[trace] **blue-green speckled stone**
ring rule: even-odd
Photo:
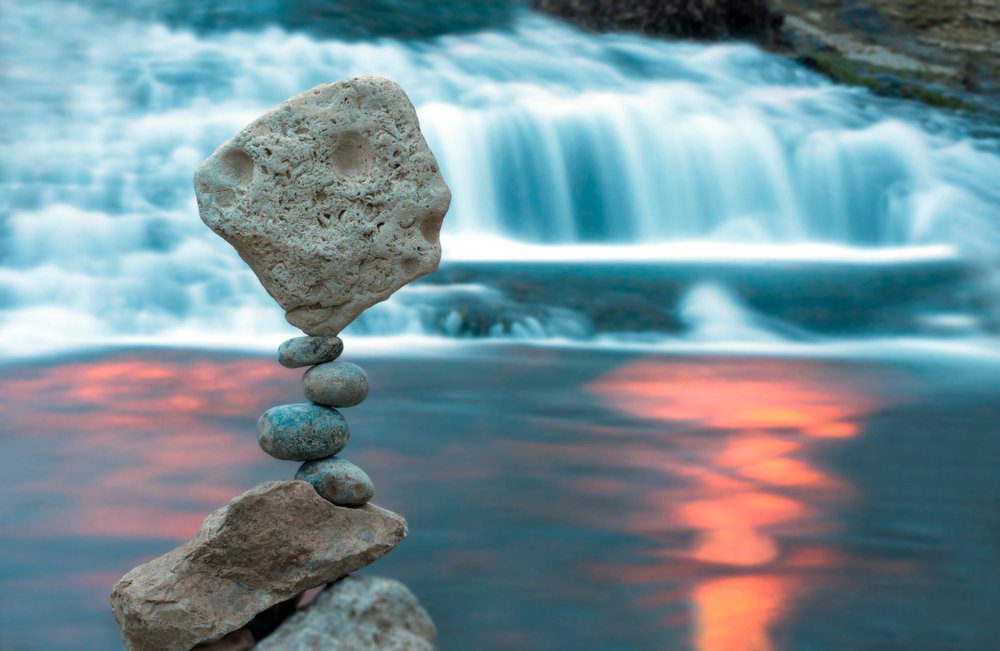
[[[374,487],[372,481],[363,470],[346,460],[335,457],[305,462],[296,473],[295,478],[309,482],[321,496],[338,506],[362,506],[374,496]]]
[[[349,432],[346,421],[337,410],[314,404],[303,403],[277,406],[266,411],[258,421],[258,441],[262,449],[269,455],[279,459],[303,461],[328,457],[340,452],[348,442]]]
[[[365,371],[357,365],[342,361],[335,361],[314,366],[307,371],[303,377],[304,391],[307,398],[315,403],[332,407],[350,407],[361,403],[368,394],[368,380]]]
[[[314,365],[332,361],[338,358],[343,350],[343,343],[337,336],[305,336],[291,339],[284,342],[278,348],[278,360],[281,365],[290,368],[296,368]]]

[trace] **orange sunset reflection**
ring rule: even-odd
[[[830,367],[806,361],[712,360],[690,363],[644,358],[614,369],[585,387],[616,413],[645,421],[662,423],[667,430],[658,443],[645,441],[625,461],[635,468],[657,472],[670,481],[642,492],[638,511],[625,519],[623,526],[636,533],[662,542],[656,555],[661,567],[607,567],[599,569],[635,583],[687,580],[687,597],[692,605],[692,645],[701,651],[769,651],[774,648],[770,633],[792,607],[793,596],[800,596],[845,559],[811,540],[818,534],[836,527],[834,508],[851,497],[851,486],[811,461],[822,446],[837,445],[839,440],[860,435],[859,421],[879,406],[873,398]],[[667,599],[652,595],[649,604]]]
[[[44,473],[28,473],[19,486],[22,494],[50,505],[9,533],[19,536],[49,536],[55,534],[136,539],[182,539],[191,536],[207,514],[246,488],[239,469],[261,462],[254,427],[255,414],[293,390],[298,377],[266,359],[257,359],[126,353],[89,361],[21,369],[1,380],[0,420],[5,430],[18,434],[19,445],[35,452],[30,457],[50,460]]]

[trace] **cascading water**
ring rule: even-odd
[[[705,327],[704,318],[782,325],[768,330],[767,339],[792,333],[908,335],[957,329],[965,334],[995,329],[996,271],[1000,257],[1000,154],[986,127],[906,103],[876,99],[859,90],[832,85],[791,62],[745,45],[705,45],[583,33],[523,11],[509,25],[416,41],[324,39],[269,26],[208,34],[57,1],[12,4],[1,13],[0,80],[10,95],[1,107],[5,151],[1,159],[0,333],[19,350],[99,340],[243,341],[290,331],[242,261],[198,221],[191,184],[192,171],[215,147],[269,106],[316,84],[358,74],[386,74],[407,88],[455,196],[443,238],[446,264],[442,272],[370,311],[352,328],[356,334],[628,339],[750,333],[745,328]],[[822,312],[852,316],[816,321]]]

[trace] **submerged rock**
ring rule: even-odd
[[[336,335],[366,308],[385,299],[405,284],[436,269],[440,259],[439,231],[450,202],[449,190],[420,131],[416,113],[402,89],[392,81],[377,77],[360,77],[318,86],[279,104],[220,147],[195,173],[195,186],[201,219],[235,248],[286,313],[286,320],[311,335]]]
[[[337,410],[314,404],[300,403],[272,407],[262,414],[257,423],[259,445],[264,452],[277,459],[303,461],[328,457],[339,453],[346,445],[349,439],[349,429],[345,419]]]
[[[339,337],[318,337],[307,336],[290,339],[279,345],[278,354],[279,363],[286,368],[297,368],[319,364],[332,361],[338,358],[343,352],[343,343]]]
[[[350,407],[361,403],[366,398],[369,386],[366,372],[360,367],[349,362],[336,361],[315,366],[307,371],[303,378],[305,396],[314,403],[334,407]]]
[[[338,651],[420,651],[432,649],[436,636],[436,630],[432,620],[411,591],[398,581],[377,577],[349,576],[327,588],[306,608],[289,618],[270,636],[261,641],[256,648],[262,651],[304,651],[318,649]]]
[[[374,495],[374,486],[372,481],[362,469],[347,460],[335,457],[305,462],[296,473],[295,478],[309,482],[322,497],[339,506],[360,506],[368,502]]]
[[[260,484],[207,517],[194,538],[171,551],[128,572],[114,588],[110,601],[128,650],[186,651],[198,643],[217,639],[244,626],[259,613],[306,590],[331,581],[367,565],[389,552],[408,533],[403,517],[369,504],[361,508],[340,508],[321,498],[309,484],[299,481],[278,481]]]

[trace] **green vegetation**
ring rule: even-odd
[[[835,53],[815,53],[805,59],[806,65],[840,83],[862,86],[879,95],[917,100],[936,107],[951,110],[979,113],[981,108],[950,95],[930,88],[922,84],[938,81],[936,77],[929,73],[915,73],[907,79],[892,75],[883,70],[860,63]]]

